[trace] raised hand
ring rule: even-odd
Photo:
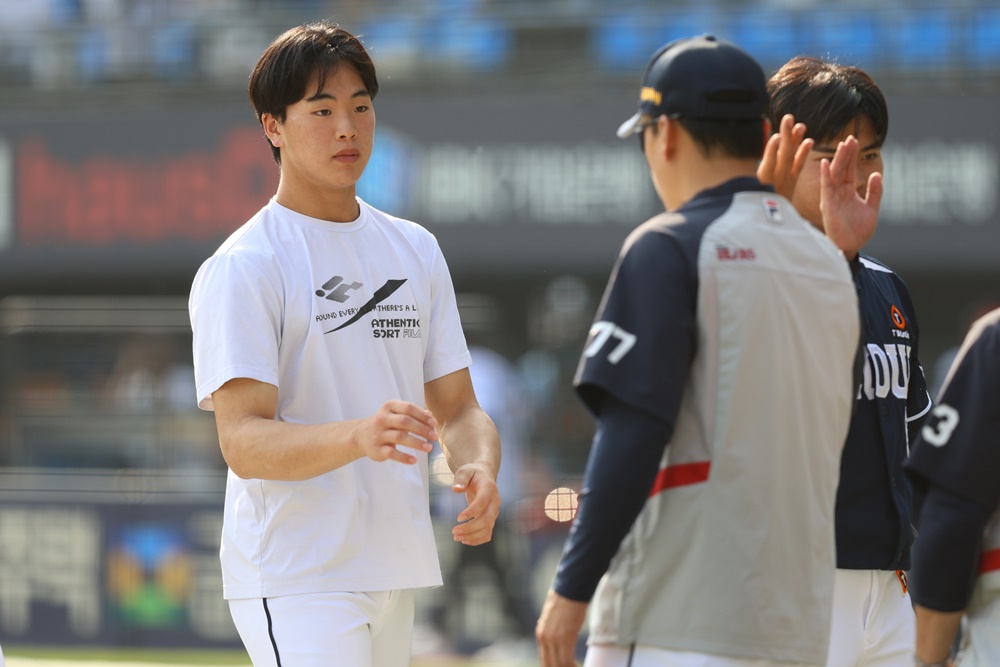
[[[778,133],[772,135],[767,142],[762,160],[757,171],[758,180],[765,184],[772,185],[779,194],[791,200],[800,174],[808,156],[814,145],[814,139],[805,139],[806,127],[803,123],[795,123],[794,118],[791,114],[786,114],[781,120]]]
[[[857,169],[859,146],[856,137],[850,136],[839,144],[832,160],[822,159],[820,167],[820,207],[825,233],[844,253],[849,259],[853,259],[874,233],[878,220],[878,211],[883,191],[882,173],[874,172],[870,175],[866,184],[857,184]]]

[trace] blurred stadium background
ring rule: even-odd
[[[800,52],[829,57],[870,70],[887,93],[891,114],[882,223],[868,251],[893,266],[909,284],[921,317],[921,360],[935,387],[970,320],[984,307],[1000,303],[1000,134],[1000,3],[977,0],[824,3],[801,0],[0,0],[0,643],[10,655],[29,655],[28,646],[62,647],[63,652],[192,649],[238,651],[238,640],[221,597],[217,556],[224,474],[211,416],[195,410],[186,296],[197,265],[272,195],[278,176],[245,97],[247,73],[269,40],[292,25],[329,16],[363,37],[381,73],[376,149],[358,192],[375,206],[422,223],[437,235],[451,266],[469,339],[475,346],[475,382],[481,400],[498,424],[506,447],[502,527],[492,547],[458,549],[447,536],[458,506],[447,490],[447,468],[434,467],[443,486],[432,495],[447,585],[421,595],[415,651],[422,664],[449,664],[449,657],[532,661],[531,629],[565,536],[594,426],[569,390],[576,359],[616,251],[627,232],[658,208],[635,142],[618,142],[613,131],[633,110],[638,78],[652,50],[674,37],[710,31],[743,45],[770,71]]]

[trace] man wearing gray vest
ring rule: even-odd
[[[708,35],[671,42],[655,54],[643,77],[638,112],[618,129],[621,138],[636,135],[665,210],[632,232],[621,250],[582,356],[575,383],[579,395],[598,420],[577,515],[536,629],[542,667],[574,666],[577,638],[592,600],[587,667],[824,665],[827,653],[835,556],[833,514],[840,459],[855,391],[853,372],[859,340],[858,304],[847,261],[835,246],[754,175],[770,130],[764,72],[742,49]],[[873,215],[878,202],[859,198],[854,181],[858,144],[849,138],[823,167],[826,224],[833,229]]]

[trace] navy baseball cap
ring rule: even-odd
[[[622,124],[617,131],[617,137],[625,138],[635,133],[643,116],[657,117],[663,115],[673,118],[723,119],[760,119],[767,113],[768,103],[765,74],[756,60],[740,47],[710,34],[674,40],[655,53],[644,73],[637,113]]]

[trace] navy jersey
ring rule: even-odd
[[[836,508],[837,567],[847,569],[908,569],[910,565],[910,548],[913,542],[911,489],[902,469],[909,445],[930,409],[931,401],[918,357],[919,331],[914,307],[905,284],[892,270],[871,257],[860,255],[851,264],[860,307],[862,345],[865,351],[863,380],[858,391],[850,428],[844,448]]]
[[[910,456],[904,467],[913,478],[918,494],[932,484],[975,504],[994,516],[982,538],[978,571],[977,592],[970,607],[970,612],[1000,595],[1000,309],[996,309],[977,321],[970,330],[952,366],[933,411],[916,439]],[[918,540],[915,550],[921,555],[932,553],[938,545]]]
[[[918,437],[906,466],[917,478],[932,482],[955,494],[971,500],[992,511],[1000,507],[1000,308],[982,318],[973,326],[956,359],[939,397],[938,402]]]

